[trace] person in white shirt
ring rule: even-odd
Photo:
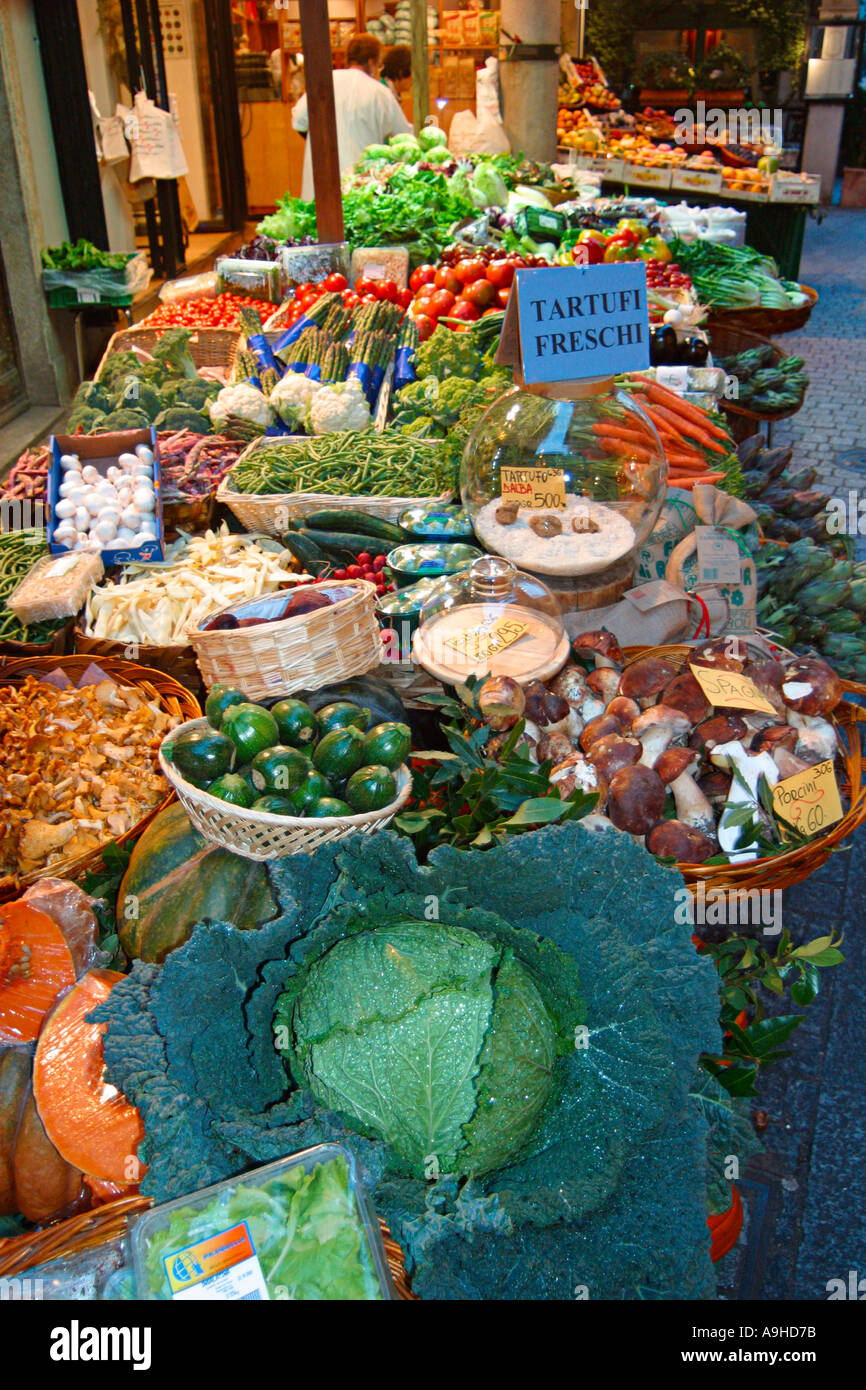
[[[412,128],[391,91],[377,80],[381,54],[381,44],[373,35],[360,34],[350,41],[347,50],[347,68],[333,71],[339,163],[341,175],[354,164],[368,145],[382,143],[393,134],[411,132]],[[309,127],[307,93],[294,106],[292,113],[293,128],[306,137]],[[302,198],[309,201],[314,198],[311,152],[308,140],[304,158]]]

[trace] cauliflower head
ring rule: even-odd
[[[269,396],[269,403],[280,419],[289,427],[300,425],[305,419],[312,397],[322,389],[322,384],[301,372],[288,371],[274,387]]]
[[[212,423],[220,427],[224,426],[230,417],[244,419],[265,429],[274,423],[274,414],[268,401],[259,389],[245,382],[224,387],[208,407]]]
[[[308,431],[316,435],[344,430],[361,431],[370,426],[372,417],[370,408],[359,380],[351,376],[346,382],[323,386],[311,398],[306,419]]]

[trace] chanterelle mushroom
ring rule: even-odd
[[[608,797],[608,813],[614,824],[619,828],[637,836],[645,835],[661,818],[664,812],[665,788],[657,773],[650,768],[637,765],[623,768],[615,773],[609,784]]]
[[[654,855],[661,858],[673,858],[682,863],[701,863],[716,852],[716,846],[710,838],[700,830],[682,822],[679,818],[660,822],[650,830],[646,837],[646,848]]]
[[[669,748],[657,759],[654,768],[665,785],[669,786],[673,794],[678,820],[711,836],[715,831],[715,816],[710,802],[694,780],[694,773],[700,760],[694,750],[683,748]]]
[[[632,723],[631,734],[640,739],[642,744],[640,764],[646,767],[652,767],[660,754],[673,742],[684,737],[691,728],[691,723],[687,716],[677,709],[660,703],[645,711]]]
[[[781,691],[785,706],[803,716],[824,716],[830,713],[842,699],[843,691],[841,680],[826,662],[817,658],[801,657],[791,662],[785,670]]]

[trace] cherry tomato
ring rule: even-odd
[[[499,304],[503,310],[507,305],[510,292],[510,287],[497,290],[497,296]]]
[[[419,315],[415,320],[418,331],[420,341],[423,342],[429,339],[435,330],[436,326],[436,321],[432,318],[426,315]]]
[[[375,304],[379,302],[379,296],[375,293],[362,293],[358,302],[368,304]]]
[[[436,267],[429,264],[425,264],[418,267],[411,273],[409,281],[409,287],[415,292],[423,286],[434,283],[436,275]]]
[[[372,557],[368,552],[364,551],[357,555],[357,563],[364,568],[369,568],[372,562]]]
[[[379,281],[363,276],[356,280],[354,288],[356,293],[361,297],[371,294],[377,295]]]
[[[430,297],[430,316],[437,318],[443,315],[448,315],[457,301],[455,295],[447,289],[439,289]]]
[[[462,283],[456,276],[453,270],[450,267],[444,266],[437,270],[434,282],[436,289],[449,291],[456,297],[461,291],[462,287]]]
[[[476,321],[480,316],[480,312],[476,305],[465,299],[461,298],[456,303],[451,311],[450,317],[467,323]]]
[[[414,296],[414,291],[410,288],[406,288],[399,291],[397,297],[397,302],[400,307],[405,310],[409,308]]]
[[[461,284],[465,286],[476,280],[486,277],[486,264],[479,258],[459,261],[454,268],[454,274]]]
[[[495,303],[497,296],[497,292],[493,285],[485,278],[471,282],[464,290],[461,298],[470,302],[480,309],[487,309]]]
[[[486,279],[495,289],[509,288],[514,278],[515,266],[507,261],[493,261],[487,266]]]
[[[342,274],[335,272],[327,276],[322,283],[322,288],[328,292],[335,292],[345,290],[348,286],[348,281]]]
[[[426,292],[425,286],[425,292],[418,296],[414,302],[413,311],[413,315],[417,320],[418,316],[426,316],[432,318],[436,317],[432,302],[435,294],[440,292],[434,290],[432,293]]]

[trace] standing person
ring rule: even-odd
[[[368,145],[382,143],[393,134],[411,132],[411,127],[392,92],[377,80],[382,45],[373,35],[361,34],[351,40],[347,49],[347,68],[333,71],[339,163],[341,174],[354,164]],[[306,138],[309,127],[308,102],[306,92],[294,107],[292,113],[292,126]],[[314,194],[310,145],[307,141],[304,158],[302,198],[312,201]]]
[[[403,98],[411,87],[411,49],[406,45],[397,45],[387,50],[381,69],[381,78],[383,82],[391,91],[398,103],[401,103]]]

